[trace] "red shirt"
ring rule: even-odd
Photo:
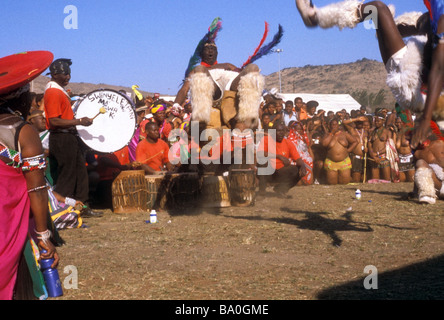
[[[121,172],[120,168],[113,167],[106,165],[103,161],[104,158],[107,158],[116,163],[123,165],[130,164],[128,147],[127,146],[113,153],[106,154],[102,154],[96,157],[98,162],[97,171],[100,176],[100,180],[112,180]]]
[[[74,115],[73,111],[71,107],[71,103],[69,99],[65,93],[59,89],[54,88],[50,88],[45,91],[44,98],[44,104],[46,123],[46,129],[53,129],[49,123],[49,118],[56,118],[60,117],[61,119],[70,120],[74,119]]]
[[[144,119],[139,125],[140,128],[140,132],[139,139],[145,139],[147,135],[146,132],[145,128],[147,123],[151,121],[148,119]]]
[[[268,157],[271,157],[271,163],[274,169],[278,170],[284,167],[284,163],[275,156],[280,155],[285,157],[289,159],[294,162],[301,157],[300,156],[295,146],[292,142],[285,138],[280,142],[275,141],[267,136],[264,136],[261,141],[259,146],[258,151],[267,152],[274,149],[277,150],[275,154],[268,153]],[[269,143],[272,144],[270,147]]]
[[[160,139],[155,143],[151,143],[146,140],[140,141],[136,149],[136,161],[147,165],[156,171],[162,171],[165,164],[169,162],[169,148],[168,144],[164,141]]]
[[[309,118],[308,115],[307,111],[301,108],[299,114],[299,118],[300,122],[301,120],[305,120]]]
[[[160,138],[166,140],[168,139],[169,135],[172,130],[172,126],[171,126],[170,122],[169,122],[165,120],[163,124],[160,126],[159,127]]]
[[[119,162],[121,165],[125,165],[130,163],[129,152],[128,146],[125,146],[125,147],[119,150],[114,152],[114,154],[117,158]]]

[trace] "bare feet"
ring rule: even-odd
[[[318,25],[318,22],[316,16],[316,12],[311,1],[312,0],[295,0],[296,5],[299,12],[303,20],[305,25],[308,27],[314,27]]]

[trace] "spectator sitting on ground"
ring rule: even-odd
[[[169,160],[169,147],[167,143],[160,138],[159,126],[156,121],[146,123],[147,137],[138,144],[136,151],[136,161],[132,166],[136,168],[142,168],[146,174],[155,174],[164,171],[173,171],[174,167]]]
[[[259,176],[259,190],[261,195],[266,195],[266,190],[267,182],[271,182],[275,184],[274,189],[276,196],[283,198],[290,198],[286,195],[290,189],[297,185],[300,179],[307,174],[306,168],[304,163],[297,151],[295,145],[284,137],[287,133],[287,128],[283,122],[278,122],[273,127],[276,131],[276,141],[269,141],[268,137],[264,137],[260,143],[259,147],[259,151],[264,153],[265,157],[271,157],[272,165],[275,170],[273,174],[270,176],[263,175]],[[275,155],[268,154],[271,149],[276,151]],[[268,144],[273,142],[274,146]]]

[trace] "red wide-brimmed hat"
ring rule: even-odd
[[[54,57],[52,53],[48,51],[29,51],[0,58],[0,95],[9,93],[25,85],[34,79],[47,69],[52,62]]]

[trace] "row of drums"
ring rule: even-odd
[[[254,206],[256,191],[256,176],[253,170],[247,169],[232,169],[225,177],[212,174],[205,174],[201,176],[196,173],[170,173],[154,175],[145,175],[144,170],[137,170],[123,171],[117,176],[112,185],[112,191],[113,213],[132,213],[154,209],[181,210],[188,209],[193,207],[212,208],[235,206]]]

